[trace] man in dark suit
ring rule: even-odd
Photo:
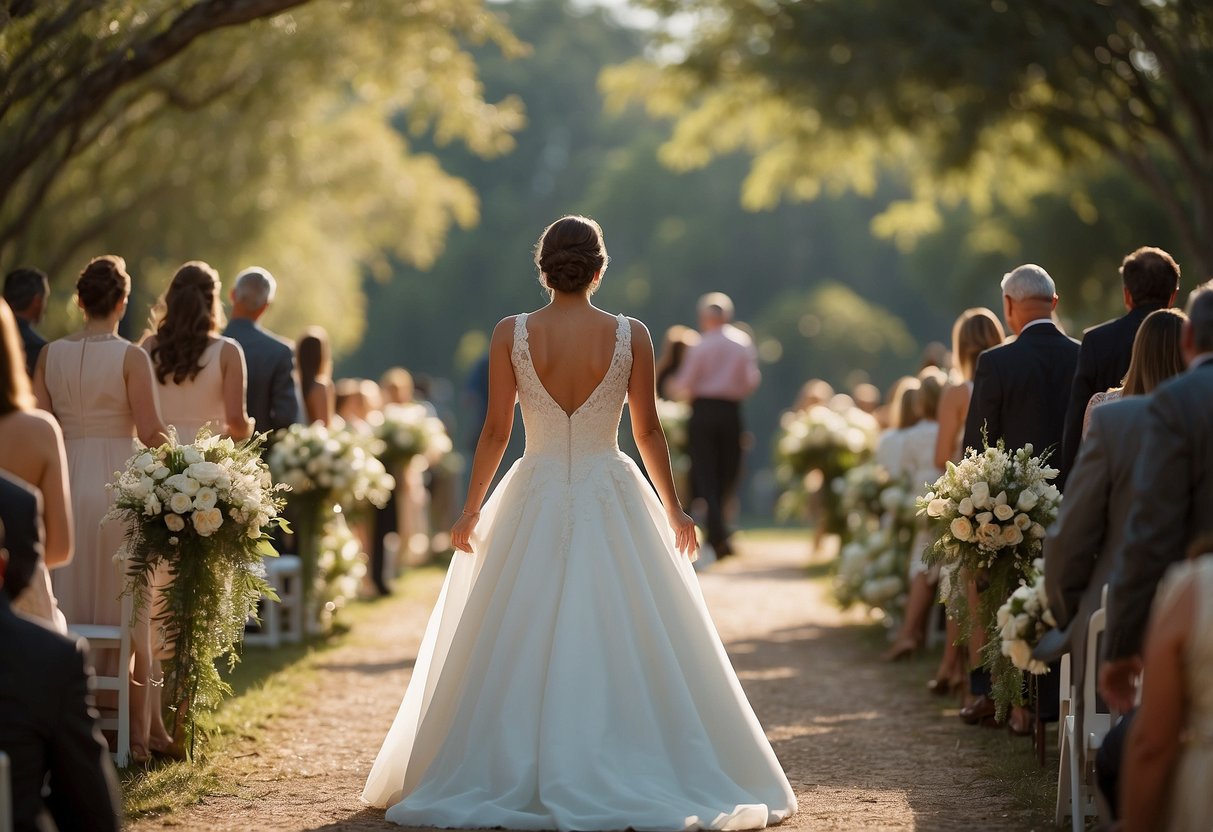
[[[1103,323],[1084,332],[1067,412],[1061,460],[1058,466],[1064,480],[1074,463],[1082,438],[1082,428],[1087,405],[1092,395],[1121,385],[1130,363],[1133,343],[1140,325],[1152,311],[1173,306],[1180,279],[1180,267],[1165,250],[1153,247],[1142,247],[1125,257],[1119,270],[1122,276],[1124,304],[1128,312],[1120,318]]]
[[[264,269],[253,267],[239,274],[231,291],[232,311],[231,319],[223,334],[239,343],[244,353],[247,369],[247,411],[254,420],[256,432],[274,431],[298,422],[298,401],[296,396],[294,372],[294,350],[292,344],[259,326],[257,322],[272,302],[277,285],[272,275]]]
[[[1100,691],[1112,706],[1124,712],[1132,706],[1146,624],[1158,584],[1170,565],[1184,558],[1187,548],[1202,535],[1213,534],[1213,282],[1194,289],[1188,301],[1188,316],[1181,335],[1181,347],[1189,370],[1161,385],[1151,397],[1140,455],[1134,470],[1132,507],[1109,588],[1107,625],[1104,642],[1105,663],[1100,674]]]
[[[1010,452],[1030,444],[1036,454],[1059,449],[1080,344],[1060,331],[1051,318],[1058,301],[1054,281],[1042,267],[1024,264],[1003,277],[1002,285],[1005,319],[1016,340],[986,350],[978,358],[964,436],[964,447],[983,448],[983,429],[990,446],[1002,439]],[[990,698],[990,675],[979,669],[971,672],[970,691],[975,699],[961,711],[961,719],[970,724],[981,723],[994,715],[995,704]],[[1042,693],[1042,705],[1047,695]]]
[[[32,328],[42,320],[49,294],[49,282],[46,274],[40,270],[31,268],[19,268],[7,274],[4,281],[3,296],[13,312],[18,324],[26,359],[27,371],[32,378],[39,353],[48,342]]]
[[[55,830],[87,830],[115,832],[120,826],[117,778],[98,724],[92,698],[92,673],[85,640],[73,641],[13,612],[9,599],[21,593],[34,570],[41,548],[40,511],[37,493],[0,474],[0,586],[4,591],[0,593],[0,749],[10,757],[14,829],[18,832]]]

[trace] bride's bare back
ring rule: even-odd
[[[619,324],[617,318],[588,304],[578,305],[554,303],[527,316],[526,324],[531,358],[538,378],[553,400],[569,415],[575,413],[600,385],[610,366],[616,344],[616,334]]]

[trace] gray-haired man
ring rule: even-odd
[[[292,344],[258,325],[258,321],[273,300],[277,282],[266,269],[252,267],[238,274],[231,292],[232,314],[224,335],[236,341],[243,350],[247,366],[247,410],[255,422],[256,432],[271,431],[286,427],[298,421],[298,402],[295,389],[294,370],[294,352]]]

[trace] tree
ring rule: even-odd
[[[872,192],[883,171],[896,170],[909,192],[874,221],[874,230],[907,244],[941,227],[943,210],[961,205],[984,217],[1021,213],[1041,194],[1062,194],[1082,216],[1098,209],[1086,194],[1091,172],[1110,161],[1143,184],[1168,216],[1190,254],[1205,273],[1213,273],[1213,239],[1206,231],[1213,214],[1213,98],[1213,10],[1196,0],[1082,0],[1076,2],[977,0],[881,2],[877,0],[645,0],[644,5],[670,17],[677,13],[696,21],[689,35],[655,34],[653,55],[604,72],[603,84],[616,106],[641,99],[652,114],[676,121],[662,159],[680,169],[701,166],[717,156],[743,149],[755,158],[742,197],[750,208],[767,208],[780,198],[813,199],[825,189]]]
[[[309,322],[329,327],[339,349],[357,342],[363,327],[361,279],[364,270],[387,276],[392,258],[424,266],[435,259],[452,225],[469,226],[479,216],[476,195],[468,184],[444,171],[434,155],[412,150],[413,139],[428,134],[437,144],[459,141],[485,157],[507,152],[523,116],[516,97],[488,103],[467,45],[489,45],[515,56],[525,49],[481,0],[454,0],[443,4],[313,0],[271,17],[205,31],[173,56],[112,90],[107,99],[49,143],[12,187],[0,210],[0,227],[20,230],[0,238],[3,260],[40,263],[59,278],[102,249],[126,254],[147,297],[164,286],[178,262],[195,257],[210,260],[225,275],[256,261],[286,280],[272,320],[294,332]],[[23,37],[35,60],[76,69],[26,81],[40,90],[6,97],[23,128],[0,132],[0,159],[14,171],[23,138],[48,118],[35,102],[55,95],[69,101],[95,88],[85,81],[117,63],[124,66],[186,20],[216,22],[223,7],[270,8],[266,0],[166,0],[157,4],[110,1],[82,3],[88,11],[68,22],[43,9],[12,17],[4,28],[7,79],[22,77],[14,56]]]

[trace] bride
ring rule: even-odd
[[[473,463],[465,510],[451,532],[457,550],[429,622],[403,702],[369,775],[362,800],[387,809],[386,819],[407,826],[576,830],[750,829],[778,822],[796,812],[795,796],[742,690],[707,611],[690,562],[697,549],[694,522],[681,510],[655,405],[653,346],[643,323],[600,311],[590,302],[608,262],[601,229],[592,219],[569,215],[548,226],[537,244],[535,262],[552,301],[541,310],[503,319],[491,337],[489,408]],[[485,501],[511,433],[515,398],[520,402],[526,431],[526,451]],[[634,438],[658,493],[616,444],[625,398],[629,401]]]

